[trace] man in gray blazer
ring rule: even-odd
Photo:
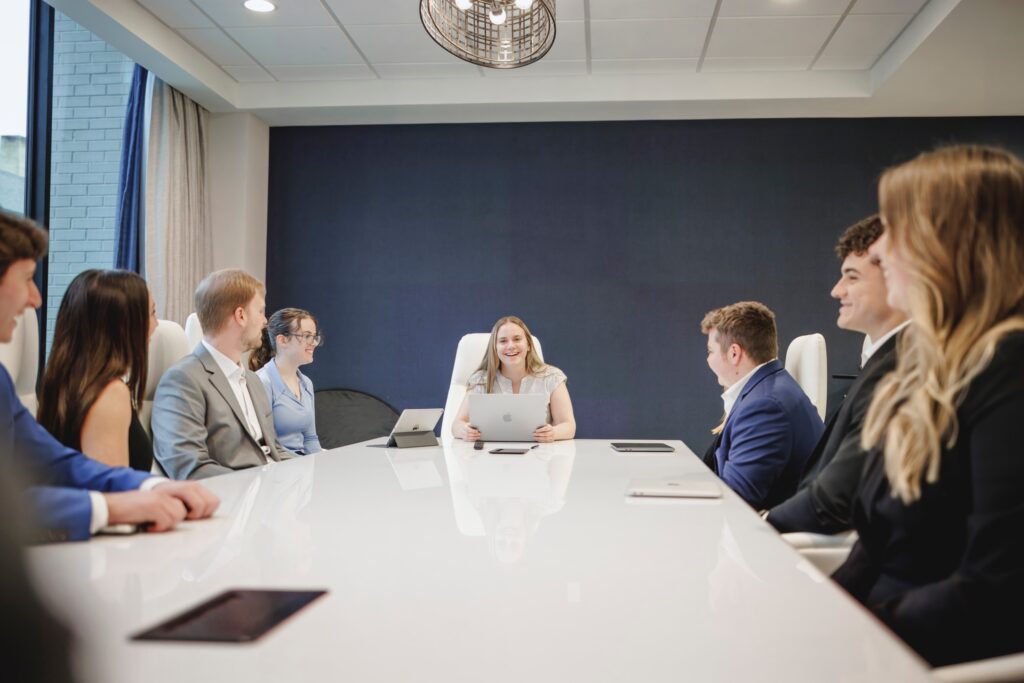
[[[161,378],[155,395],[151,421],[155,457],[168,475],[176,479],[198,479],[287,459],[292,457],[277,441],[268,397],[257,375],[242,364],[243,354],[258,347],[266,323],[263,284],[242,270],[226,269],[209,274],[199,285],[195,294],[195,309],[205,336],[193,352],[170,368]]]

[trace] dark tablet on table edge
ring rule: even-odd
[[[239,643],[254,641],[283,621],[327,592],[323,590],[306,591],[234,589],[224,592],[176,616],[131,637],[132,640],[142,640]]]

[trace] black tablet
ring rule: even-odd
[[[131,640],[154,641],[230,642],[234,643],[254,641],[287,618],[327,592],[322,591],[242,590],[235,589],[224,592],[183,613],[147,630],[133,636]]]
[[[615,450],[621,452],[674,452],[675,449],[667,444],[658,442],[612,442],[611,447]]]

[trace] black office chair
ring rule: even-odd
[[[316,428],[321,445],[325,450],[360,442],[377,437],[388,435],[397,421],[398,413],[391,405],[376,397],[356,390],[340,389],[328,389],[315,391]]]

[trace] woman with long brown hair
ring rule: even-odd
[[[155,304],[145,282],[139,275],[128,271],[91,269],[81,272],[68,286],[57,316],[52,346],[39,393],[38,422],[64,444],[110,466],[128,466],[141,471],[150,471],[153,457],[152,444],[137,416],[145,389],[148,361],[148,343],[156,326]]]
[[[263,331],[262,345],[250,357],[250,368],[256,372],[264,386],[271,404],[275,429],[280,445],[301,456],[322,450],[316,430],[314,392],[313,382],[298,368],[313,361],[314,350],[322,344],[323,338],[319,330],[316,318],[309,312],[298,308],[286,308],[273,313]]]
[[[545,393],[549,400],[548,423],[534,431],[533,438],[540,443],[574,438],[576,426],[565,374],[558,368],[544,363],[538,356],[533,345],[533,338],[526,324],[516,316],[507,316],[498,320],[493,326],[486,352],[478,369],[468,380],[468,393]],[[453,436],[469,441],[480,439],[480,432],[469,423],[468,399],[464,399],[452,426]]]
[[[1024,418],[1024,163],[1004,150],[980,147],[952,147],[928,153],[884,173],[878,195],[886,234],[872,247],[881,257],[891,305],[908,313],[912,321],[900,340],[897,368],[878,383],[861,437],[868,454],[854,509],[854,524],[861,539],[833,577],[934,666],[1024,651],[1024,630],[1015,626],[1024,607],[1024,456],[1019,437]]]

